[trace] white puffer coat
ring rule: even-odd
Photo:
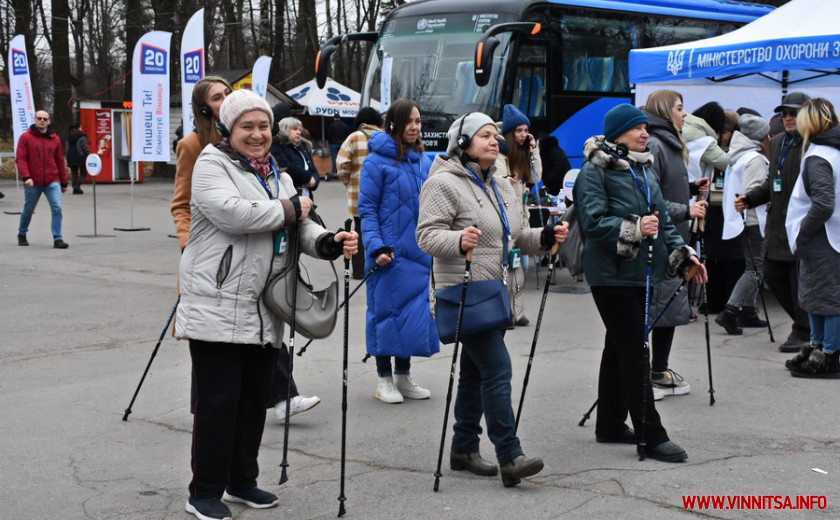
[[[180,270],[180,286],[181,298],[177,313],[175,337],[240,344],[272,344],[279,347],[283,329],[282,321],[270,312],[263,302],[262,293],[272,272],[279,273],[286,260],[286,255],[274,255],[274,230],[294,228],[296,221],[292,204],[288,199],[296,194],[291,178],[284,172],[279,172],[279,183],[271,173],[266,183],[272,194],[271,199],[250,166],[243,159],[209,144],[202,152],[195,165],[192,180],[191,223],[188,242],[181,257]],[[301,252],[321,258],[316,246],[319,239],[329,232],[308,218],[301,225]],[[291,254],[292,246],[290,242],[286,253]]]

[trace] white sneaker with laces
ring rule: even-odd
[[[655,386],[652,386],[653,396],[654,401],[658,401],[663,399],[666,395],[665,391]]]
[[[428,389],[422,387],[415,383],[409,374],[394,374],[394,383],[397,390],[401,393],[403,397],[411,399],[427,399],[432,395]]]
[[[386,403],[394,404],[403,402],[403,396],[395,386],[393,377],[387,375],[387,377],[378,377],[378,385],[375,393],[375,397]]]
[[[290,417],[313,408],[321,402],[320,398],[316,396],[309,397],[303,396],[297,396],[290,399],[289,404],[289,415]],[[275,413],[279,421],[285,421],[286,413],[286,400],[282,400],[275,405]]]
[[[664,395],[684,395],[690,393],[690,386],[681,375],[669,369],[664,372],[651,372],[650,377],[651,383],[654,389],[658,388],[666,393]]]

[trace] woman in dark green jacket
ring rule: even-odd
[[[670,441],[654,406],[650,383],[644,376],[649,369],[642,345],[645,340],[646,289],[662,280],[666,273],[672,277],[686,264],[700,264],[694,251],[685,244],[668,216],[660,189],[650,168],[652,159],[647,147],[647,118],[641,110],[629,104],[622,104],[610,110],[604,117],[604,136],[591,137],[584,146],[585,162],[574,185],[574,199],[582,232],[586,238],[583,256],[584,270],[600,315],[606,328],[605,345],[600,366],[596,428],[596,441],[633,444],[637,442],[636,432],[624,423],[629,412],[635,431],[645,430],[638,442],[645,441],[645,456],[669,462],[683,461],[688,457],[683,449]],[[648,247],[652,247],[651,280],[646,283]],[[700,282],[707,276],[702,264],[695,278]]]

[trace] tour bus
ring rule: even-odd
[[[327,79],[330,56],[347,41],[374,41],[364,80],[360,106],[375,106],[384,111],[393,99],[411,98],[420,104],[423,120],[423,139],[428,152],[443,152],[447,146],[446,132],[454,119],[467,112],[480,111],[499,121],[502,107],[511,102],[530,118],[532,133],[538,138],[549,133],[555,136],[575,167],[581,166],[583,142],[590,136],[601,133],[604,113],[617,104],[634,102],[628,79],[628,57],[630,49],[662,46],[716,36],[733,30],[771,11],[773,7],[727,0],[479,0],[464,2],[448,0],[421,0],[404,4],[389,13],[378,31],[335,36],[323,45],[316,61],[316,77],[321,84]]]

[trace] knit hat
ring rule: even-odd
[[[236,121],[245,113],[255,110],[260,110],[264,112],[268,115],[270,124],[273,124],[274,120],[272,109],[268,103],[256,93],[246,89],[239,89],[234,91],[226,97],[219,109],[219,120],[228,130],[232,129]]]
[[[279,122],[281,120],[292,115],[290,108],[284,101],[280,101],[272,107],[272,109],[274,120]]]
[[[761,117],[747,113],[740,116],[739,123],[740,131],[748,138],[755,141],[761,141],[769,134],[770,128],[769,123]]]
[[[525,115],[512,104],[508,104],[503,107],[503,116],[501,128],[501,134],[503,135],[520,125],[524,124],[530,126],[530,121]]]
[[[649,123],[648,119],[642,110],[630,104],[620,104],[609,110],[604,117],[603,127],[604,135],[606,140],[612,142],[626,131],[642,123],[647,124]]]
[[[804,102],[811,99],[807,94],[800,92],[791,92],[783,97],[782,104],[775,108],[774,112],[781,112],[785,108],[792,108],[799,109]]]
[[[459,156],[464,151],[458,145],[458,140],[459,136],[464,135],[471,139],[478,131],[478,130],[486,125],[495,125],[494,121],[487,115],[479,112],[471,112],[455,120],[448,131],[448,136],[447,155],[454,156]]]

